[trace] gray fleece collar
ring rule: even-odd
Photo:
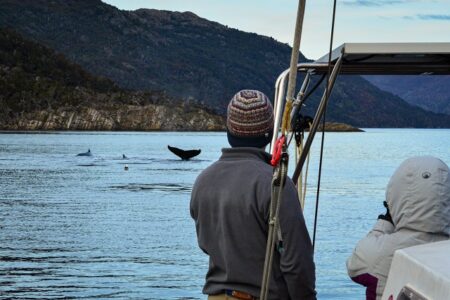
[[[258,148],[250,147],[239,147],[235,148],[223,148],[222,151],[222,155],[219,160],[235,160],[252,159],[259,160],[264,162],[269,163],[271,159],[271,155],[263,150]]]

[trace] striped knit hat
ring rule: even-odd
[[[233,147],[256,147],[261,148],[266,146],[271,140],[273,132],[274,119],[272,106],[267,96],[262,92],[255,90],[243,90],[234,95],[228,106],[227,117],[227,134],[229,143]]]

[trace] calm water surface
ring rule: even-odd
[[[137,299],[206,299],[201,293],[204,276],[207,269],[207,258],[197,247],[194,225],[189,214],[189,201],[192,184],[199,173],[219,157],[221,148],[227,145],[225,133],[82,133],[72,132],[45,134],[0,134],[0,299],[114,298]],[[364,299],[364,289],[351,282],[346,275],[345,262],[356,242],[371,228],[378,214],[383,212],[384,190],[390,176],[403,159],[416,155],[435,155],[450,164],[450,130],[387,130],[371,129],[364,133],[327,133],[316,245],[317,286],[319,299]],[[312,231],[318,164],[318,139],[311,159],[307,201],[305,212],[308,227]],[[184,148],[202,148],[202,154],[190,162],[181,161],[166,150],[168,144]],[[90,147],[94,157],[75,157],[77,153],[86,151]],[[124,164],[129,165],[129,171],[124,171]],[[122,159],[124,153],[129,159]]]

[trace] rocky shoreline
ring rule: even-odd
[[[330,122],[326,122],[325,127],[325,131],[328,132],[363,132],[365,131],[361,129],[347,124],[341,123]],[[321,131],[322,131],[323,126],[321,125],[320,124],[318,130]]]
[[[165,105],[159,105],[150,104],[143,106],[124,105],[119,107],[89,108],[82,108],[78,109],[70,108],[61,108],[54,110],[43,110],[29,113],[25,113],[18,117],[0,122],[0,130],[9,131],[123,131],[221,131],[225,130],[225,123],[224,118],[197,108],[191,109],[185,109],[182,107],[169,107]]]
[[[0,124],[0,133],[15,133],[61,131],[177,131],[191,131],[195,132],[206,131],[211,131],[222,132],[226,130],[225,123],[225,118],[217,115],[206,112],[200,109],[185,113],[179,112],[179,108],[175,108],[174,111],[170,110],[165,106],[152,105],[140,106],[127,105],[118,109],[108,111],[104,109],[89,108],[77,109],[61,108],[54,111],[40,111],[24,114],[20,119],[10,120],[6,123]],[[325,132],[363,132],[365,131],[347,124],[330,122],[325,124]],[[322,131],[322,125],[320,125],[318,131]],[[180,115],[185,117],[180,119]]]

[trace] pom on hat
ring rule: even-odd
[[[243,90],[234,95],[228,106],[227,117],[227,127],[228,139],[231,146],[236,147],[265,147],[271,140],[273,132],[274,119],[273,112],[273,108],[267,96],[262,92],[255,90]]]

